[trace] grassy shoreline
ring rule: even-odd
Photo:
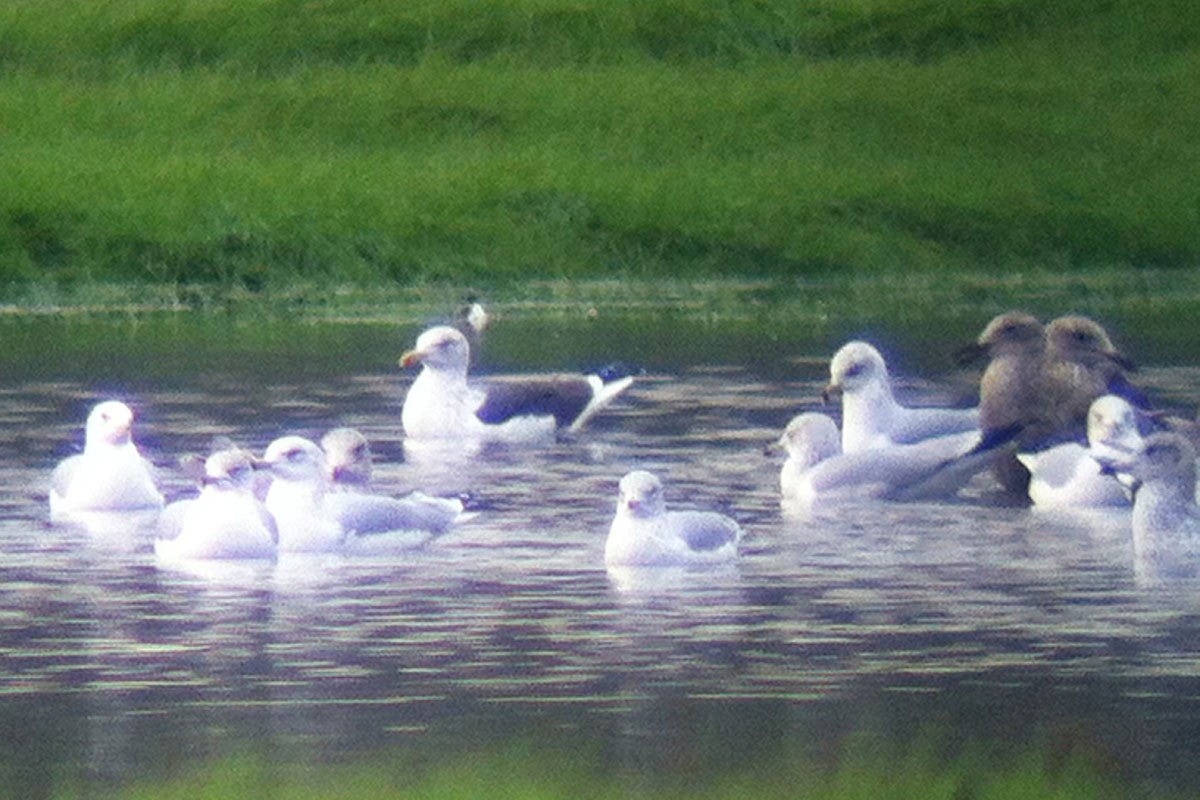
[[[709,765],[663,774],[645,774],[610,763],[612,758],[593,742],[547,745],[522,740],[452,758],[428,759],[399,747],[349,764],[281,762],[277,755],[249,753],[211,762],[172,776],[138,780],[105,795],[117,798],[206,798],[210,797],[371,798],[602,798],[818,798],[825,800],[908,800],[1040,798],[1182,798],[1180,792],[1131,780],[1124,767],[1092,743],[1065,744],[1052,742],[1007,753],[1005,744],[949,743],[946,737],[920,736],[904,745],[869,735],[851,736],[835,753],[816,757],[803,748],[783,749],[773,757],[755,758],[753,766],[721,770]],[[89,796],[88,787],[63,781],[52,797]]]
[[[0,172],[0,297],[11,302],[103,284],[180,287],[181,292],[288,296],[297,286],[498,285],[536,281],[700,279],[738,275],[769,280],[1193,267],[1200,259],[1198,105],[1187,100],[1200,75],[1200,11],[1181,0],[1118,0],[1098,6],[1078,0],[881,0],[784,4],[537,0],[380,4],[369,0],[214,2],[48,0],[0,7]]]
[[[58,347],[86,347],[98,331],[118,329],[145,348],[158,339],[203,349],[274,352],[290,343],[326,341],[331,337],[357,341],[393,335],[398,349],[421,327],[450,319],[470,294],[484,301],[495,321],[489,338],[512,370],[550,367],[536,352],[510,350],[533,329],[558,341],[590,341],[594,346],[570,355],[591,365],[620,352],[667,364],[720,362],[752,338],[771,352],[795,354],[807,348],[820,352],[852,337],[890,344],[896,356],[907,353],[909,370],[952,368],[944,352],[974,339],[993,315],[1018,307],[1046,319],[1068,313],[1083,313],[1101,322],[1125,352],[1145,367],[1194,364],[1193,344],[1182,322],[1200,315],[1200,273],[1165,270],[1112,270],[1059,274],[849,277],[838,279],[677,279],[532,281],[495,286],[439,284],[376,287],[299,285],[284,293],[189,289],[182,297],[178,287],[100,284],[71,293],[47,293],[26,304],[0,304],[0,330],[11,345],[5,363],[13,370],[41,351],[36,342],[54,340]]]
[[[789,320],[833,318],[872,320],[983,318],[1017,306],[1039,314],[1079,313],[1122,318],[1175,313],[1193,316],[1200,310],[1200,274],[1194,271],[1110,269],[1059,273],[1043,272],[991,275],[974,273],[856,276],[821,278],[747,277],[526,280],[495,285],[438,283],[364,286],[347,284],[299,283],[281,291],[250,291],[240,287],[100,282],[70,287],[30,287],[9,302],[0,302],[0,319],[48,316],[123,316],[210,313],[270,317],[325,323],[370,323],[420,320],[453,313],[468,297],[477,298],[507,318],[562,318],[617,314],[663,314],[679,318],[731,321],[770,318]]]

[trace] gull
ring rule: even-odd
[[[1047,354],[1046,389],[1054,403],[1058,404],[1067,423],[1079,426],[1081,420],[1085,420],[1092,401],[1105,394],[1118,394],[1141,408],[1147,406],[1147,398],[1127,380],[1126,373],[1135,369],[1134,362],[1117,349],[1102,326],[1089,318],[1077,315],[1056,317],[1046,328]]]
[[[460,519],[463,508],[460,500],[431,497],[418,493],[400,499],[356,492],[331,491],[328,466],[320,448],[310,440],[297,436],[284,436],[271,443],[262,459],[274,476],[265,503],[279,526],[279,544],[281,552],[350,552],[377,549],[403,549],[425,544],[434,534],[443,532]]]
[[[980,335],[972,352],[987,354],[990,359],[980,382],[980,426],[986,439],[1003,432],[1014,431],[1021,452],[1038,452],[1070,440],[1081,443],[1086,439],[1088,413],[1093,400],[1113,392],[1145,401],[1125,379],[1124,371],[1133,365],[1116,349],[1100,324],[1085,317],[1070,315],[1057,318],[1045,327],[1031,315],[1016,310],[994,317]],[[1014,496],[1028,497],[1029,471],[1012,453],[998,456],[993,471],[1005,491]]]
[[[1039,384],[1046,357],[1046,338],[1044,326],[1034,317],[1023,312],[1011,311],[993,318],[978,337],[974,346],[963,349],[963,361],[972,359],[977,355],[985,355],[990,359],[980,381],[980,428],[985,432],[1008,428],[1018,423],[1035,408],[1040,408]]]
[[[331,430],[322,437],[321,447],[326,459],[330,492],[326,497],[326,503],[346,530],[358,532],[397,529],[414,529],[442,533],[453,524],[464,520],[462,501],[455,498],[440,498],[415,491],[399,499],[367,493],[372,473],[370,442],[355,428],[343,427]]]
[[[557,430],[577,431],[632,383],[632,376],[606,381],[597,375],[543,376],[490,382],[485,385],[468,383],[469,345],[462,333],[450,326],[439,326],[426,330],[417,340],[415,348],[402,356],[400,363],[406,367],[421,363],[421,371],[409,389],[402,411],[402,421],[407,441],[495,440],[513,442],[552,441]]]
[[[165,508],[159,520],[159,533],[155,543],[156,554],[165,559],[267,559],[276,557],[278,546],[278,532],[275,519],[255,494],[255,462],[245,450],[228,449],[216,452],[205,460],[199,497],[173,502]]]
[[[372,472],[372,457],[369,442],[363,434],[355,428],[339,427],[328,431],[322,438],[320,444],[325,457],[332,485],[337,488],[350,488],[365,489],[370,483]]]
[[[777,444],[788,454],[780,473],[780,488],[783,497],[799,497],[805,494],[812,468],[832,457],[842,455],[841,434],[832,418],[824,414],[808,412],[795,416],[787,425]]]
[[[978,429],[978,409],[908,408],[901,405],[894,399],[885,362],[876,348],[863,341],[851,341],[838,350],[830,363],[831,380],[823,393],[827,401],[835,392],[842,395],[842,449],[849,454],[896,444],[907,444],[934,437]]]
[[[1017,430],[1020,445],[1026,445],[1031,441],[1044,435],[1053,427],[1042,388],[1042,375],[1046,362],[1046,336],[1044,326],[1033,316],[1020,311],[1011,311],[993,318],[983,330],[973,347],[964,349],[963,354],[969,358],[984,353],[990,359],[980,380],[980,430],[988,438],[999,431]],[[1010,451],[996,456],[993,465],[993,473],[1005,492],[1014,497],[1027,497],[1029,471]]]
[[[325,503],[328,488],[327,465],[322,452],[313,442],[298,436],[285,436],[271,442],[264,454],[263,461],[273,477],[265,501],[268,509],[275,518],[279,533],[279,548],[281,552],[333,552],[342,549],[345,531]]]
[[[1200,561],[1200,508],[1196,504],[1196,452],[1188,440],[1180,434],[1166,432],[1149,435],[1132,459],[1117,467],[1135,480],[1132,520],[1133,546],[1135,562],[1159,575],[1195,575]]]
[[[468,295],[463,298],[463,303],[447,323],[461,332],[468,341],[470,367],[476,366],[480,361],[485,332],[492,322],[491,315],[479,300],[473,295]]]
[[[1125,399],[1115,395],[1104,395],[1093,402],[1088,412],[1087,447],[1071,441],[1038,453],[1020,453],[1016,456],[1031,474],[1028,493],[1035,507],[1060,508],[1128,507],[1131,503],[1128,488],[1110,471],[1103,468],[1102,464],[1129,458],[1142,447],[1142,436],[1139,429],[1137,412]]]
[[[869,499],[912,500],[951,497],[974,475],[989,464],[993,454],[978,449],[981,438],[978,431],[969,431],[921,440],[912,444],[889,445],[855,453],[843,453],[836,423],[825,414],[807,412],[793,417],[778,442],[789,455],[780,472],[780,486],[783,499],[809,505],[819,502]]]
[[[354,492],[333,492],[325,495],[325,506],[348,536],[346,544],[354,549],[376,544],[384,548],[400,546],[398,538],[391,544],[379,534],[402,532],[410,534],[411,546],[423,544],[434,535],[444,533],[457,523],[465,520],[463,503],[460,499],[437,497],[415,491],[401,498]]]
[[[83,453],[66,458],[57,465],[52,474],[49,502],[52,519],[78,512],[109,511],[142,511],[162,509],[163,499],[152,477],[149,464],[141,455],[132,439],[133,412],[124,402],[109,400],[97,404],[90,412],[86,422],[84,448]]]
[[[734,520],[719,513],[707,511],[666,511],[662,482],[652,473],[639,470],[628,473],[620,482],[617,509],[606,541],[605,560],[608,566],[677,566],[724,563],[736,557],[742,530]]]
[[[468,296],[456,315],[452,325],[465,334],[474,345],[479,343],[485,330],[491,324],[491,317],[481,302],[473,296]]]

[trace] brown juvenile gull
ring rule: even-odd
[[[990,359],[980,381],[980,428],[985,439],[1007,431],[1016,431],[1019,445],[1026,450],[1032,442],[1049,436],[1055,427],[1053,410],[1049,406],[1043,383],[1043,375],[1046,368],[1046,338],[1044,326],[1033,316],[1019,311],[1011,311],[993,318],[977,339],[974,347],[964,349],[963,355],[970,357],[985,353]],[[993,472],[1002,487],[1014,498],[1026,498],[1029,479],[1028,469],[1010,451],[995,456]]]
[[[1052,320],[1046,328],[1047,354],[1046,381],[1051,400],[1060,408],[1060,416],[1076,435],[1086,428],[1086,417],[1092,401],[1106,394],[1117,394],[1139,407],[1146,407],[1147,401],[1143,394],[1129,383],[1126,373],[1135,369],[1134,362],[1117,349],[1102,326],[1087,317],[1068,314]]]

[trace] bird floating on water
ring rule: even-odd
[[[463,507],[460,500],[425,496],[421,492],[398,498],[355,492],[331,491],[328,466],[322,450],[310,440],[297,436],[284,436],[269,444],[263,459],[273,477],[265,504],[275,518],[279,529],[279,544],[281,552],[363,552],[407,549],[425,544],[435,535],[446,531],[462,517]]]
[[[629,473],[620,481],[617,508],[606,542],[605,561],[609,566],[679,566],[724,563],[736,558],[741,528],[732,518],[712,511],[667,511],[662,482],[650,472],[638,470]]]
[[[149,462],[142,456],[132,439],[133,411],[124,403],[115,399],[98,403],[88,415],[85,431],[85,445],[82,453],[66,458],[58,464],[52,473],[49,500],[51,519],[59,519],[76,512],[143,511],[163,508],[163,496],[155,484]]]
[[[247,451],[239,449],[225,449],[212,454],[205,460],[199,497],[175,501],[165,508],[159,520],[159,533],[155,543],[156,554],[167,559],[273,559],[278,553],[278,531],[274,517],[255,495],[255,462]]]
[[[989,360],[980,382],[980,423],[985,439],[1003,431],[1014,431],[1020,452],[1037,452],[1065,442],[1085,442],[1088,415],[1092,402],[1106,394],[1117,394],[1133,401],[1135,405],[1145,405],[1145,398],[1125,379],[1125,372],[1134,366],[1114,345],[1102,327],[1091,319],[1075,315],[1061,316],[1044,327],[1035,317],[1020,311],[1010,311],[991,319],[972,347],[964,348],[963,355],[986,354]],[[998,456],[993,472],[1008,495],[1027,499],[1029,491],[1029,471],[1012,452]]]
[[[1143,445],[1136,410],[1124,399],[1115,395],[1105,395],[1092,402],[1088,415],[1088,445],[1067,442],[1037,453],[1018,453],[1017,457],[1030,472],[1029,497],[1036,508],[1082,508],[1127,507],[1131,505],[1130,490],[1113,474],[1101,464],[1130,457]]]
[[[978,450],[981,435],[975,430],[929,438],[910,444],[892,444],[854,453],[842,453],[839,431],[832,418],[822,413],[806,412],[792,418],[778,442],[789,455],[780,471],[780,487],[784,499],[809,506],[824,502],[868,499],[903,500],[947,499],[953,496],[976,474],[988,466],[992,454]]]
[[[559,430],[574,432],[580,429],[598,412],[609,404],[633,382],[632,375],[606,380],[599,375],[556,375],[521,377],[477,383],[468,381],[469,345],[461,332],[450,326],[438,326],[425,331],[417,340],[415,348],[405,353],[400,360],[402,366],[422,365],[421,371],[410,387],[403,406],[402,419],[407,443],[413,441],[446,442],[492,440],[515,442],[552,441]]]
[[[851,453],[898,444],[911,444],[919,440],[979,429],[979,412],[973,408],[909,408],[898,403],[893,394],[887,368],[883,357],[875,347],[863,341],[851,341],[839,349],[830,362],[831,379],[823,394],[827,402],[834,394],[840,394],[842,401],[842,451]]]
[[[1136,567],[1157,576],[1192,576],[1200,572],[1200,508],[1196,503],[1196,451],[1185,436],[1170,431],[1147,435],[1138,451],[1125,459],[1113,458],[1108,467],[1133,479],[1132,541]]]

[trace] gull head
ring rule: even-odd
[[[841,434],[832,418],[824,414],[811,412],[806,412],[796,416],[788,423],[779,441],[779,445],[787,452],[790,459],[800,462],[806,467],[812,466],[830,457],[841,453]]]
[[[365,436],[357,429],[346,427],[331,429],[321,439],[321,448],[324,452],[330,478],[334,483],[364,486],[369,484],[372,470],[371,453],[369,443]]]
[[[134,416],[132,410],[123,402],[111,400],[97,404],[89,414],[86,424],[85,441],[85,448],[99,446],[121,446],[130,442]]]
[[[823,396],[827,403],[836,393],[851,394],[871,388],[881,387],[887,389],[888,375],[886,366],[882,356],[875,347],[863,341],[853,341],[846,344],[835,353],[830,365],[831,380],[823,392]]]
[[[469,360],[469,345],[464,335],[455,328],[448,326],[438,326],[427,330],[419,336],[413,349],[403,354],[400,360],[401,367],[409,367],[419,362],[434,370],[465,371]]]
[[[232,448],[215,452],[207,458],[204,464],[204,475],[201,482],[206,486],[213,486],[223,490],[248,492],[253,490],[256,463],[250,453],[240,448]]]
[[[1032,315],[1019,311],[1010,311],[993,318],[979,336],[974,346],[961,351],[959,361],[964,362],[983,355],[993,358],[1010,355],[1039,355],[1045,349],[1046,333],[1042,324]]]
[[[1089,409],[1087,419],[1087,434],[1089,445],[1094,448],[1100,448],[1118,453],[1134,454],[1142,446],[1142,438],[1138,428],[1137,412],[1127,401],[1117,395],[1105,395],[1093,401]]]
[[[1193,497],[1196,480],[1196,451],[1184,436],[1176,433],[1163,432],[1153,434],[1145,438],[1141,448],[1128,472],[1142,486],[1155,483],[1169,484],[1178,488],[1187,497]]]
[[[617,509],[617,513],[644,519],[653,518],[665,512],[665,504],[662,482],[650,472],[639,470],[628,473],[620,482]]]
[[[281,480],[305,483],[324,484],[328,471],[324,455],[319,447],[310,440],[297,436],[286,436],[275,440],[268,447],[264,455],[263,460],[275,478]]]
[[[1103,328],[1093,320],[1082,316],[1071,315],[1055,318],[1046,329],[1046,337],[1051,354],[1057,358],[1091,368],[1108,363],[1114,364],[1129,371],[1135,368],[1134,363],[1116,348]]]
[[[482,304],[477,300],[473,298],[467,298],[467,303],[461,310],[459,315],[461,320],[472,330],[477,334],[481,334],[490,323],[490,316]]]

